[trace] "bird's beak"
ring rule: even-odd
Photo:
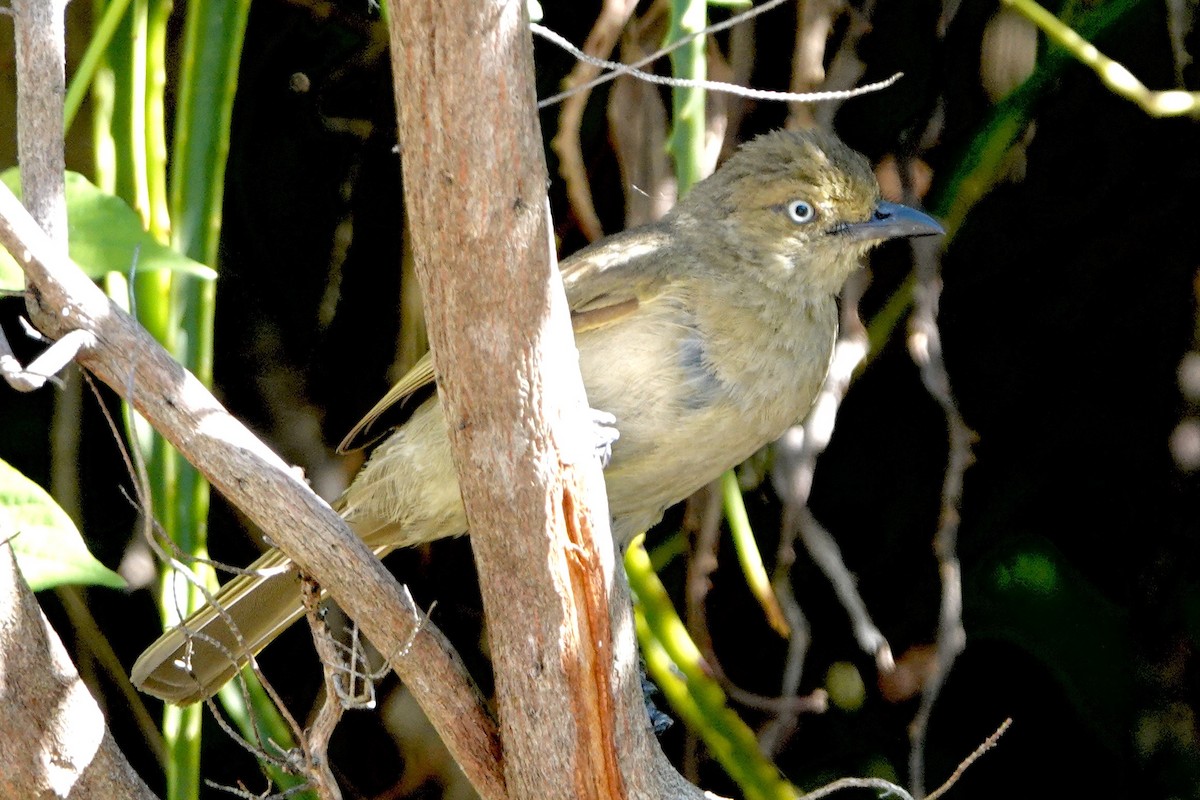
[[[871,242],[897,238],[944,234],[944,229],[935,219],[924,213],[904,205],[884,201],[880,201],[871,217],[863,222],[846,224],[838,231],[852,241]]]

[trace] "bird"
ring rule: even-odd
[[[656,523],[667,510],[777,438],[807,414],[828,371],[837,333],[837,294],[870,248],[889,239],[941,234],[939,222],[917,209],[883,200],[868,160],[831,133],[815,130],[768,132],[745,143],[708,178],[698,183],[661,220],[598,240],[560,263],[589,406],[613,417],[619,437],[612,442],[605,478],[614,541],[621,547]],[[341,450],[386,435],[334,507],[379,557],[395,549],[468,532],[444,418],[437,400],[433,364],[427,355],[379,401],[342,443]],[[130,679],[145,692],[175,704],[189,704],[212,695],[254,655],[303,614],[297,571],[283,552],[273,549],[220,589],[212,601],[150,646],[135,663]]]

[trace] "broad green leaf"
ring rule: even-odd
[[[116,573],[104,566],[91,555],[73,521],[43,489],[4,461],[0,459],[0,539],[8,540],[13,548],[20,569],[27,582],[36,591],[64,584],[91,584],[125,589],[125,581]]]
[[[194,261],[159,243],[143,229],[140,217],[121,199],[103,192],[78,173],[70,172],[65,174],[68,217],[68,245],[70,257],[93,279],[99,279],[109,272],[127,274],[134,265],[138,271],[169,270],[190,273],[209,280],[215,280],[216,274],[211,268]],[[22,272],[6,251],[0,248],[0,290],[21,290],[24,286]],[[0,180],[20,197],[19,175],[15,167],[0,173]]]

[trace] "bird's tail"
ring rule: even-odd
[[[166,632],[139,657],[131,672],[131,681],[140,689],[168,702],[184,705],[204,699],[216,693],[250,659],[303,614],[298,572],[290,560],[279,551],[272,548],[248,568],[248,574],[240,575],[224,585],[212,600],[177,626]]]

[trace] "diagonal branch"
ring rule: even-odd
[[[505,797],[496,727],[454,650],[402,591],[398,583],[336,514],[299,479],[281,459],[231,416],[192,375],[177,363],[133,319],[111,303],[80,269],[60,254],[8,189],[0,186],[0,241],[26,273],[30,318],[41,331],[56,339],[78,329],[94,335],[96,344],[80,353],[77,360],[126,399],[234,504],[263,530],[303,571],[317,579],[356,620],[416,696],[455,757],[483,797],[494,800]]]

